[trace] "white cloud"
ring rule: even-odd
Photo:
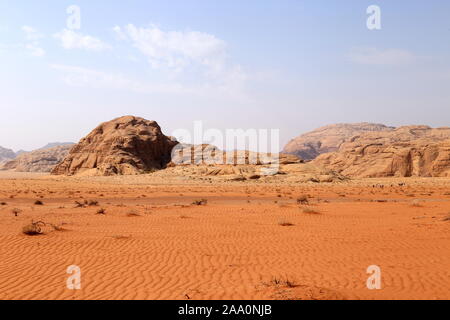
[[[354,48],[349,55],[349,58],[354,62],[359,64],[374,65],[400,65],[409,64],[415,61],[417,58],[414,54],[406,50],[400,49],[380,49],[374,48],[363,47],[359,48]]]
[[[121,74],[116,74],[77,66],[63,65],[51,65],[51,68],[60,71],[63,75],[63,81],[69,86],[99,89],[105,89],[122,90],[145,94],[166,94],[191,95],[205,97],[215,97],[219,96],[242,100],[247,98],[242,92],[240,84],[242,80],[241,72],[237,69],[230,73],[229,78],[223,83],[186,84],[173,81],[165,81],[151,82],[132,79]]]
[[[46,52],[43,48],[36,46],[32,44],[26,44],[25,47],[30,53],[33,56],[37,57],[41,57],[45,56]]]
[[[44,38],[44,35],[38,32],[35,28],[28,26],[24,26],[20,29],[25,33],[25,38],[27,42],[24,46],[26,50],[28,50],[32,56],[41,57],[43,57],[46,53],[44,49],[40,46],[40,39]]]
[[[101,51],[112,48],[111,46],[97,38],[79,33],[72,30],[65,29],[53,36],[61,41],[61,46],[66,49],[82,49],[92,51]]]
[[[156,83],[147,83],[129,78],[120,74],[115,74],[96,70],[77,66],[61,65],[50,65],[54,69],[63,72],[63,81],[70,86],[81,87],[113,89],[126,90],[141,93],[192,93],[191,90],[175,83],[166,84]]]
[[[164,31],[155,26],[147,28],[139,28],[131,24],[122,28],[118,26],[113,28],[119,39],[131,41],[134,47],[138,49],[141,53],[145,55],[153,68],[169,68],[177,71],[181,71],[188,67],[199,66],[206,69],[207,73],[211,75],[216,75],[222,73],[226,67],[226,42],[213,35],[207,33],[194,31]]]

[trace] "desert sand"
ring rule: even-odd
[[[71,177],[43,174],[0,172],[0,299],[175,299],[179,300],[234,299],[450,299],[450,178],[401,178],[359,179],[333,183],[294,183],[287,181],[216,181],[209,179],[192,179],[161,173],[131,176],[93,177]],[[367,269],[371,264],[381,267],[382,290],[370,290],[366,287]],[[81,267],[81,290],[70,290],[66,288],[67,268],[70,264]],[[46,222],[41,235],[31,236],[22,233],[22,228],[33,220]],[[308,203],[298,203],[297,199],[306,197]]]

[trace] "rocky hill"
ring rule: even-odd
[[[324,153],[332,152],[338,150],[342,143],[352,137],[367,132],[376,132],[391,131],[395,129],[381,124],[363,123],[358,123],[354,124],[335,124],[322,127],[293,139],[284,148],[283,153],[293,154],[305,160],[311,160]]]
[[[395,129],[361,133],[342,143],[337,151],[321,155],[312,162],[316,165],[321,166],[349,177],[406,177],[414,176],[421,177],[450,177],[450,128],[448,127],[434,129],[426,126],[406,126]]]
[[[40,149],[30,152],[26,152],[19,155],[13,160],[6,162],[1,168],[1,170],[13,170],[19,172],[50,172],[59,162],[63,160],[68,153],[72,145],[68,143],[68,145],[57,146],[52,148]]]
[[[52,174],[61,175],[72,175],[82,173],[92,175],[109,175],[138,174],[165,168],[170,161],[172,148],[179,143],[171,138],[164,135],[156,122],[133,116],[124,116],[101,124],[72,148],[70,152],[65,159],[52,170]]]
[[[2,163],[6,161],[8,161],[15,158],[16,156],[16,155],[13,150],[8,149],[1,147],[0,148],[0,163]]]

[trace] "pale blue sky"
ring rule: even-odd
[[[66,0],[12,1],[0,0],[0,108],[1,114],[0,147],[31,150],[54,141],[77,141],[99,123],[122,115],[133,114],[157,121],[168,135],[178,128],[191,129],[195,120],[203,120],[205,128],[273,128],[281,130],[281,145],[301,133],[329,123],[369,121],[391,125],[422,124],[433,126],[450,125],[450,1],[373,1],[355,0],[299,1],[211,1],[147,1]],[[381,9],[382,30],[369,31],[366,26],[368,5],[378,5]],[[81,30],[68,30],[66,8],[75,4],[81,8]]]

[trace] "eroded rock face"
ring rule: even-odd
[[[124,116],[101,124],[72,148],[67,157],[53,169],[52,174],[61,175],[72,175],[82,173],[96,175],[126,175],[139,174],[165,168],[171,157],[171,150],[178,142],[171,138],[164,135],[156,122],[133,116]]]
[[[341,145],[338,151],[319,156],[313,163],[320,166],[333,170],[349,177],[389,177],[393,176],[402,177],[416,176],[421,177],[450,177],[450,127],[432,129],[426,126],[405,126],[394,130],[377,132],[366,132],[352,138]]]
[[[5,163],[1,169],[4,170],[13,170],[19,172],[49,172],[60,162],[66,157],[73,144],[68,144],[49,148],[45,148],[30,152],[23,153],[18,156],[15,159]]]
[[[171,166],[178,165],[258,165],[299,163],[303,161],[295,155],[278,153],[273,154],[267,153],[261,153],[244,150],[226,151],[221,150],[215,146],[207,144],[200,145],[184,144],[178,144],[172,151]]]
[[[381,124],[363,123],[357,123],[355,124],[335,124],[323,127],[302,135],[290,141],[284,148],[283,153],[292,154],[296,155],[302,159],[307,160],[313,160],[318,156],[325,153],[337,151],[343,142],[352,137],[365,132],[370,132],[391,131],[395,129]]]

